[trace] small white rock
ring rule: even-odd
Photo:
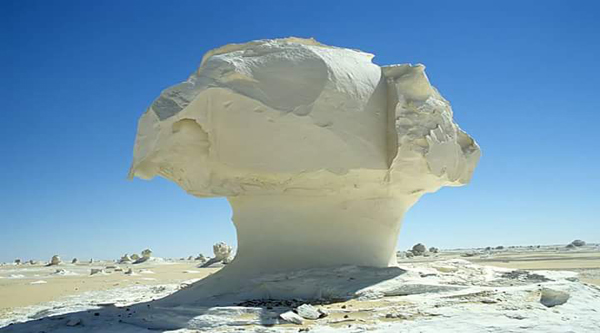
[[[299,316],[300,316],[306,319],[316,320],[317,319],[321,316],[321,314],[318,310],[318,309],[313,306],[309,304],[303,304],[296,309]]]
[[[292,311],[287,311],[287,312],[280,314],[280,318],[290,323],[296,324],[300,325],[303,324],[303,318],[297,314]]]

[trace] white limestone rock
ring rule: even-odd
[[[48,266],[52,266],[61,264],[61,260],[59,256],[58,255],[54,255],[51,259],[49,263],[48,262]]]
[[[133,260],[128,256],[130,255],[126,254],[124,255],[120,258],[119,263],[124,264],[129,263]]]
[[[304,304],[295,309],[298,314],[298,315],[305,319],[315,320],[321,317],[321,313],[318,309],[313,306],[309,304]]]
[[[280,313],[280,318],[287,322],[294,324],[301,325],[302,325],[304,321],[302,317],[292,311],[288,311],[281,314]]]
[[[468,183],[480,156],[479,145],[453,122],[451,106],[430,83],[422,65],[403,64],[380,67],[372,62],[373,55],[356,50],[323,45],[311,39],[286,38],[227,45],[209,52],[204,56],[199,69],[184,82],[164,90],[139,120],[133,160],[129,176],[147,179],[159,176],[172,180],[190,194],[199,197],[227,197],[231,205],[238,238],[237,258],[218,274],[235,276],[263,274],[267,272],[344,265],[385,267],[396,263],[395,249],[403,215],[423,194],[436,191],[443,186],[460,186]]]

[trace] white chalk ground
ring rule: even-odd
[[[309,328],[311,332],[580,332],[600,332],[600,287],[579,281],[577,272],[537,270],[533,272],[515,271],[511,269],[478,265],[462,259],[443,260],[439,257],[417,259],[425,262],[402,261],[399,267],[376,269],[347,266],[334,269],[314,269],[285,274],[276,274],[248,281],[247,285],[233,294],[222,295],[220,305],[198,299],[198,306],[181,308],[150,301],[178,292],[183,293],[202,287],[202,282],[189,288],[192,281],[149,285],[132,285],[100,291],[92,291],[65,297],[43,304],[13,309],[11,316],[0,319],[0,332],[147,332],[148,328],[163,332],[295,332]],[[315,320],[304,320],[301,326],[283,321],[279,315],[307,302],[327,312],[328,316]],[[315,290],[315,299],[287,301],[240,300],[258,295],[276,297],[282,292],[294,291],[303,294]],[[543,297],[545,303],[566,303],[550,307],[542,304]],[[191,278],[193,274],[183,273]]]

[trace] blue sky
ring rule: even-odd
[[[598,130],[600,119],[600,19],[599,1],[385,1],[301,1],[293,2],[277,1],[0,1],[0,98],[2,102],[0,124],[0,261],[35,258],[47,259],[55,253],[67,258],[114,258],[150,247],[160,256],[185,256],[201,252],[211,254],[211,245],[217,241],[236,242],[228,203],[223,199],[196,199],[164,179],[126,181],[126,176],[131,160],[137,120],[162,89],[186,79],[197,67],[204,52],[227,43],[288,36],[313,37],[324,43],[361,49],[375,54],[376,64],[424,63],[431,81],[453,105],[456,122],[479,142],[484,154],[470,186],[446,189],[424,196],[406,216],[399,241],[400,250],[418,241],[442,248],[497,245],[566,243],[576,238],[600,243],[600,148]]]

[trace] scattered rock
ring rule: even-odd
[[[303,318],[297,314],[292,311],[288,311],[279,315],[281,319],[290,323],[296,324],[300,325],[303,324]]]
[[[570,297],[568,293],[547,288],[543,288],[541,292],[541,297],[540,301],[544,306],[548,307],[552,307],[556,306],[561,305],[567,302]]]
[[[298,314],[298,315],[306,319],[316,320],[317,319],[321,317],[321,313],[318,310],[318,309],[313,306],[309,304],[304,304],[295,309]]]

